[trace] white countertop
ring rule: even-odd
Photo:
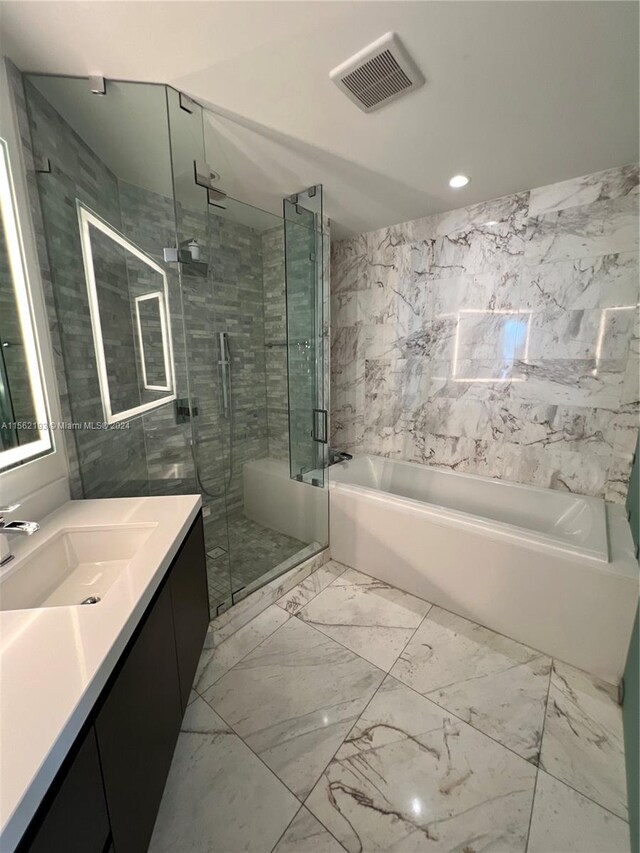
[[[10,571],[19,571],[22,560],[65,527],[125,524],[156,524],[147,540],[98,605],[47,607],[39,609],[0,611],[0,852],[11,853],[15,848],[86,719],[199,510],[201,503],[200,495],[70,501],[41,521],[41,530],[29,538],[12,538],[15,560]]]

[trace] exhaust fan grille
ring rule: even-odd
[[[424,84],[424,78],[413,61],[408,55],[395,34],[388,33],[333,70],[330,74],[331,78],[345,94],[365,112],[370,112]]]
[[[391,52],[387,50],[343,78],[344,85],[368,108],[374,107],[383,101],[411,86],[411,80],[403,71],[394,58]]]

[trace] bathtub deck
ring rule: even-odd
[[[330,853],[337,851],[479,851],[486,848],[535,853],[629,851],[621,712],[611,686],[525,646],[331,560],[215,648],[205,650],[174,758],[150,850],[259,851],[263,853]]]

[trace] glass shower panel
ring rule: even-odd
[[[325,401],[326,293],[325,280],[325,246],[328,242],[322,211],[322,188],[317,186],[284,200],[289,396],[290,476],[314,486],[323,486],[328,434],[328,415]]]
[[[176,235],[166,91],[164,86],[108,81],[105,97],[93,94],[86,79],[28,74],[24,80],[42,221],[37,217],[36,227],[43,227],[61,344],[65,375],[59,377],[65,419],[78,426],[64,435],[70,460],[72,497],[79,498],[194,492],[194,467],[189,458],[186,426],[177,422],[173,400],[120,423],[120,429],[91,429],[87,425],[104,423],[108,410],[105,388],[110,387],[107,365],[101,372],[98,355],[102,336],[103,352],[129,353],[135,363],[141,356],[135,298],[163,291],[166,276],[165,321],[171,332],[171,384],[178,396],[186,396],[186,358],[182,325],[182,307],[177,270],[164,264],[163,248],[175,244]],[[172,394],[151,390],[137,391],[121,402],[129,410],[132,398],[139,402]],[[139,382],[111,362],[109,369],[116,386],[122,382]],[[97,317],[91,315],[91,274],[95,280]],[[116,326],[106,322],[118,305],[122,321]],[[83,253],[83,230],[94,259]],[[99,234],[94,227],[98,220],[105,228]],[[93,227],[83,226],[81,211]],[[153,333],[150,329],[140,328],[143,337]]]
[[[210,253],[210,227],[207,189],[196,183],[196,163],[201,171],[205,157],[202,107],[171,88],[167,92],[172,149],[178,260],[172,265],[179,270],[182,296],[184,335],[187,353],[187,392],[184,399],[178,401],[180,416],[189,428],[189,450],[199,492],[202,496],[211,612],[215,613],[232,601],[230,550],[227,521],[227,497],[231,452],[230,423],[223,417],[220,342],[216,334],[215,292],[212,285],[213,263]]]

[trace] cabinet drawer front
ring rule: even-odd
[[[91,727],[60,782],[54,783],[56,789],[50,804],[42,818],[38,817],[39,828],[32,841],[21,846],[21,850],[31,853],[103,853],[109,834],[109,823],[103,788],[95,732]]]
[[[186,708],[210,619],[202,516],[199,516],[187,537],[177,557],[171,572],[170,580],[173,608],[175,634],[182,707],[183,713]]]
[[[125,661],[96,720],[96,730],[102,766],[104,785],[111,823],[114,850],[118,853],[146,853],[181,723],[181,712],[170,588],[167,583],[156,601]]]

